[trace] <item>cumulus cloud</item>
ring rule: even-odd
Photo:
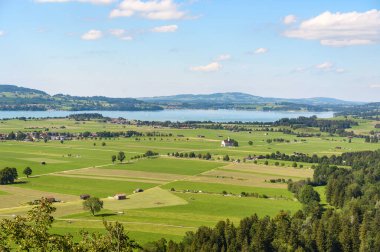
[[[370,40],[362,39],[347,39],[343,40],[322,40],[320,41],[321,45],[336,47],[340,47],[356,45],[365,45],[374,44],[375,42]]]
[[[366,12],[362,12],[332,13],[328,11],[321,14],[308,20],[304,21],[295,29],[288,30],[283,33],[286,37],[303,39],[308,40],[319,40],[322,45],[338,47],[358,45],[366,45],[380,42],[380,11],[374,9]]]
[[[222,54],[220,55],[214,59],[214,61],[206,65],[196,66],[190,68],[191,71],[198,72],[216,72],[222,69],[222,64],[219,62],[226,61],[227,61],[231,59],[231,55],[229,54]]]
[[[345,73],[346,71],[344,68],[338,67],[333,63],[329,61],[326,61],[319,64],[308,66],[298,67],[291,71],[293,73],[320,73],[324,72],[329,73],[334,73],[338,74]]]
[[[116,1],[114,0],[35,0],[35,2],[40,3],[59,3],[76,2],[86,3],[97,4],[110,4]]]
[[[162,26],[156,27],[152,29],[152,32],[161,33],[173,32],[177,31],[178,27],[177,25],[169,25],[165,26]]]
[[[288,15],[283,18],[283,23],[287,25],[289,25],[296,22],[297,19],[295,15]]]
[[[315,68],[318,70],[327,72],[344,73],[345,71],[345,69],[336,67],[334,64],[328,61],[324,62],[316,65]]]
[[[225,61],[231,59],[231,55],[229,54],[221,54],[223,55],[219,55],[216,59],[216,61]]]
[[[87,32],[82,35],[81,38],[84,40],[95,40],[100,39],[103,35],[102,31],[96,30],[91,30]]]
[[[149,19],[168,20],[178,19],[182,19],[186,17],[186,12],[179,10],[179,6],[172,0],[150,0],[146,1],[138,0],[123,0],[116,9],[112,10],[110,14],[110,18],[123,17],[130,17],[136,15]]]
[[[199,66],[195,66],[190,68],[191,71],[200,72],[215,72],[220,70],[222,66],[219,62],[213,62],[207,65]]]
[[[256,54],[263,54],[268,52],[268,49],[266,48],[258,48],[253,52]]]

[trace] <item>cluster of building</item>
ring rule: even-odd
[[[81,133],[70,133],[48,132],[14,132],[16,133],[10,132],[12,133],[0,133],[0,140],[16,140],[28,142],[36,142],[46,140],[52,140],[61,141],[77,139],[84,137]],[[87,137],[94,138],[98,137],[97,133],[90,133]]]

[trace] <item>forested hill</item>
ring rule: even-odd
[[[31,94],[48,95],[47,93],[39,90],[27,88],[15,86],[16,85],[0,85],[0,93],[8,93],[25,94]]]
[[[220,103],[247,104],[257,103],[261,104],[270,103],[289,103],[311,105],[349,105],[360,104],[357,102],[347,101],[331,98],[320,97],[310,98],[293,99],[283,98],[272,98],[256,96],[249,94],[237,92],[228,92],[226,93],[202,94],[197,95],[191,94],[186,94],[170,96],[146,97],[138,99],[145,101],[163,103],[176,103],[209,103],[213,102]]]
[[[15,86],[16,85],[0,85],[0,110],[32,110],[36,111],[53,110],[69,110],[73,111],[94,110],[110,110],[131,111],[162,110],[162,107],[149,103],[131,98],[110,98],[101,96],[87,97],[74,96],[59,94],[52,96],[42,91],[38,90]]]
[[[53,110],[68,110],[72,111],[97,110],[143,111],[169,109],[233,109],[250,110],[273,111],[333,111],[337,112],[352,111],[356,107],[364,104],[360,103],[340,100],[332,98],[312,98],[296,99],[274,98],[267,98],[239,92],[219,93],[200,95],[186,94],[171,96],[154,97],[136,98],[112,98],[101,96],[96,96],[88,97],[65,95],[64,94],[50,95],[43,91],[11,85],[0,85],[0,110],[32,110],[36,111]]]
[[[192,109],[247,109],[267,111],[340,111],[363,103],[347,101],[331,98],[318,97],[314,98],[291,99],[281,98],[273,98],[256,96],[249,94],[237,92],[229,92],[227,93],[201,94],[200,95],[186,94],[170,96],[149,97],[137,98],[140,100],[160,105],[169,108],[174,108],[181,109],[185,108]]]

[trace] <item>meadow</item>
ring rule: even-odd
[[[114,124],[100,121],[79,121],[64,119],[41,119],[37,120],[0,120],[0,133],[5,133],[21,131],[26,132],[49,129],[50,132],[68,132],[75,133],[87,131],[94,132],[107,131],[116,132],[134,130],[145,134],[155,132],[172,135],[151,137],[146,136],[125,138],[98,138],[77,139],[60,142],[55,140],[30,142],[5,140],[0,142],[0,167],[16,167],[20,176],[15,185],[0,185],[0,217],[9,218],[16,214],[25,214],[30,207],[27,202],[43,197],[55,197],[63,202],[53,204],[57,207],[56,220],[52,231],[61,234],[68,232],[77,233],[82,229],[93,231],[102,231],[102,219],[123,222],[131,237],[142,243],[163,238],[178,240],[188,231],[196,230],[201,225],[214,226],[217,221],[227,218],[237,223],[241,218],[254,214],[274,216],[281,210],[296,212],[302,206],[287,189],[286,182],[269,182],[278,179],[295,181],[313,177],[312,164],[302,163],[303,168],[293,168],[291,162],[283,161],[283,166],[276,166],[273,159],[266,166],[263,160],[242,162],[248,155],[268,154],[279,151],[290,155],[295,152],[323,155],[338,155],[344,152],[379,149],[380,144],[365,143],[364,139],[354,138],[349,143],[348,138],[328,135],[322,132],[320,137],[309,137],[301,138],[279,132],[247,131],[236,132],[224,130],[202,129],[181,129],[158,127]],[[95,216],[83,210],[80,198],[81,193],[102,198],[105,208]],[[167,154],[176,153],[210,153],[212,157],[208,160],[193,158],[177,158]],[[239,142],[239,147],[226,148],[220,147],[220,141],[230,136]],[[369,132],[374,124],[369,121],[363,121],[353,130],[363,133]],[[131,159],[135,156],[144,154],[148,149],[157,152],[159,156],[149,158]],[[125,152],[127,158],[122,164],[118,160],[113,164],[111,157],[121,151]],[[118,201],[109,197],[119,193],[127,193],[127,199]],[[23,175],[23,169],[28,166],[34,171],[29,178]],[[300,132],[317,133],[318,128],[299,129]],[[282,138],[290,142],[276,142],[268,143],[267,139]],[[250,197],[240,197],[242,192],[254,195]],[[230,162],[222,161],[225,154],[230,157]],[[136,188],[145,190],[139,193],[133,193]],[[320,187],[317,191],[323,194],[325,187]],[[241,162],[232,162],[233,159]]]

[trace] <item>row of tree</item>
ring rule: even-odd
[[[270,154],[254,156],[258,159],[264,159],[281,160],[286,161],[301,162],[319,164],[341,165],[350,165],[350,162],[347,154],[339,155],[338,156],[334,155],[329,156],[323,155],[324,156],[319,156],[316,154],[310,155],[302,153],[294,153],[290,155],[277,151]],[[247,157],[252,157],[252,154]]]
[[[201,159],[210,160],[212,157],[212,155],[208,152],[204,154],[200,153],[197,154],[194,152],[185,153],[181,152],[182,153],[177,152],[173,152],[166,155],[179,158],[197,158]]]

